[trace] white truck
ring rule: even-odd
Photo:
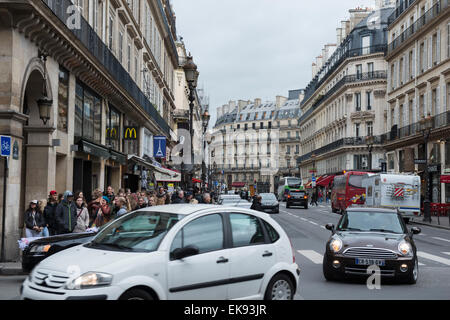
[[[370,174],[364,176],[362,180],[362,186],[366,189],[365,202],[365,206],[378,207],[383,207],[387,208],[398,209],[405,221],[408,222],[410,218],[420,213],[420,192],[421,180],[419,176],[415,175],[399,174],[380,173],[378,174]]]

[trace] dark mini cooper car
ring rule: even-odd
[[[286,203],[286,208],[290,208],[292,206],[302,206],[306,209],[308,209],[308,195],[305,190],[292,189],[288,191]]]
[[[73,233],[71,234],[66,234],[42,238],[31,242],[27,248],[23,251],[22,258],[22,270],[25,272],[29,272],[40,262],[44,259],[58,252],[74,246],[90,242],[95,237],[97,233]]]
[[[368,266],[379,266],[381,278],[394,278],[410,284],[415,284],[418,277],[418,262],[413,235],[422,232],[419,228],[414,227],[408,230],[400,214],[396,210],[362,207],[349,207],[340,219],[337,227],[327,223],[326,228],[332,231],[332,235],[326,245],[326,251],[323,262],[323,275],[328,280],[335,280],[353,276],[363,276],[368,277]]]
[[[271,213],[279,213],[279,203],[276,197],[273,193],[261,193],[260,195],[262,199],[261,198],[261,203],[262,209],[264,212]]]

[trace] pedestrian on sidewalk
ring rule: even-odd
[[[48,200],[43,212],[48,229],[50,237],[57,234],[56,209],[58,205],[58,194],[55,190],[51,190],[53,191],[50,191]]]
[[[149,196],[148,207],[150,207],[156,206],[156,200],[154,196],[151,196],[150,198]]]
[[[93,200],[89,203],[87,207],[90,218],[89,226],[92,226],[97,216],[98,211],[101,206],[102,194],[103,193],[99,190],[97,189],[92,192],[92,198]]]
[[[192,192],[189,192],[189,190],[186,194],[186,202],[190,204],[198,204],[198,200],[194,198]]]
[[[184,192],[181,190],[180,190],[174,194],[176,196],[172,198],[172,202],[173,204],[177,204],[186,203],[184,196]]]
[[[111,219],[111,209],[108,203],[109,199],[105,196],[103,196],[100,200],[100,206],[97,211],[95,217],[94,221],[92,225],[98,228],[104,225],[110,221]]]
[[[203,197],[203,204],[212,204],[211,199],[211,197],[209,193],[204,193],[202,199]]]
[[[38,206],[38,201],[33,199],[30,203],[29,207],[26,211],[24,215],[24,219],[26,228],[26,237],[29,238],[38,237],[42,237],[44,228],[46,224],[44,217]]]
[[[62,201],[58,206],[56,210],[56,220],[58,224],[58,234],[63,234],[72,233],[77,223],[76,208],[74,201],[74,194],[70,191],[66,191],[63,196],[64,197]]]
[[[116,198],[116,206],[120,208],[117,213],[117,218],[118,218],[123,215],[127,213],[128,213],[127,207],[126,204],[126,199],[123,197],[120,197]]]
[[[89,226],[89,214],[87,208],[85,204],[86,202],[83,196],[78,196],[75,200],[77,215],[77,223],[73,232],[75,233],[79,233],[86,232],[86,230]]]
[[[142,196],[138,198],[138,204],[136,208],[136,210],[139,209],[146,208],[147,206],[146,202],[145,204],[144,196],[143,198]]]
[[[166,202],[166,198],[167,196],[165,192],[163,187],[160,187],[156,196],[157,205],[164,205]]]
[[[46,207],[47,203],[47,201],[46,199],[42,199],[38,201],[38,207],[40,212],[43,216],[44,217],[45,225],[44,230],[43,228],[42,235],[43,237],[47,237],[50,236],[47,221],[45,220],[45,216],[43,215],[45,207]]]
[[[262,197],[260,195],[256,195],[253,200],[253,202],[250,209],[257,211],[263,211],[262,208]]]
[[[115,196],[114,192],[114,188],[113,190],[112,186],[108,186],[106,192],[104,193],[104,197],[105,196],[109,199],[109,203],[113,203],[111,202],[113,201]]]

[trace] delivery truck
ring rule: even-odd
[[[405,221],[408,222],[410,218],[420,214],[420,189],[421,181],[418,175],[378,173],[378,174],[365,175],[362,180],[362,186],[366,189],[365,200],[365,205],[372,207],[380,207],[398,209]]]

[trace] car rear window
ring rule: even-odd
[[[290,193],[293,195],[305,195],[305,191],[291,191]]]

